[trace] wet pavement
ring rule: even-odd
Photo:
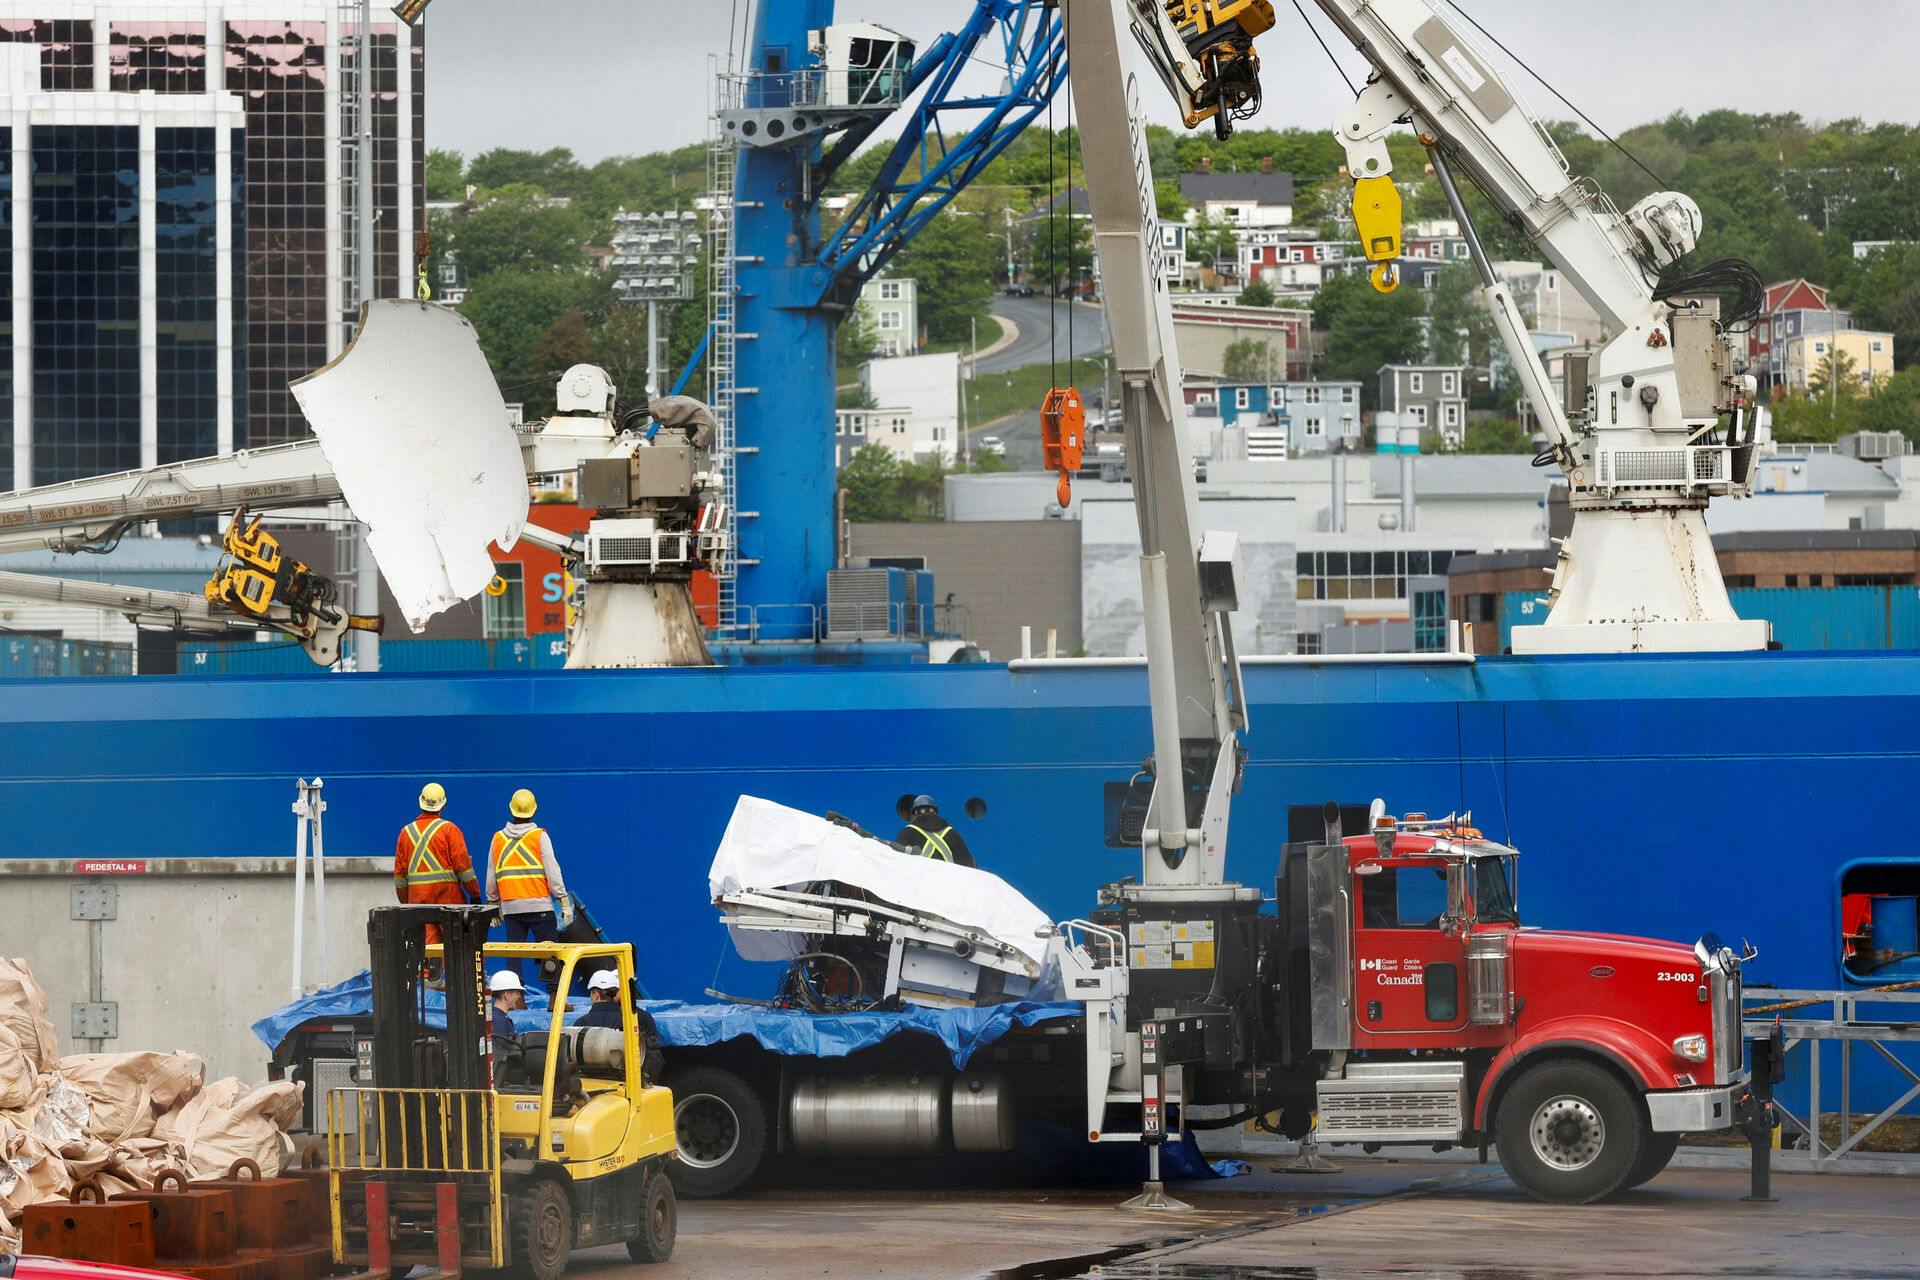
[[[1639,1190],[1607,1204],[1577,1207],[1543,1206],[1522,1194],[1493,1166],[1351,1158],[1338,1174],[1309,1177],[1276,1173],[1277,1161],[1257,1160],[1251,1176],[1169,1188],[1194,1206],[1191,1213],[1163,1213],[1119,1208],[1132,1189],[1118,1186],[984,1190],[782,1190],[723,1201],[684,1202],[675,1257],[663,1267],[635,1267],[620,1249],[591,1250],[577,1257],[570,1276],[604,1278],[695,1276],[708,1280],[771,1277],[899,1277],[903,1280],[1284,1280],[1528,1280],[1633,1277],[1879,1277],[1920,1275],[1920,1182],[1901,1178],[1775,1173],[1775,1204],[1745,1203],[1745,1175],[1723,1170],[1671,1170]]]

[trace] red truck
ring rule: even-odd
[[[1283,1110],[1294,1132],[1305,1133],[1303,1111],[1316,1112],[1322,1142],[1496,1145],[1513,1179],[1540,1199],[1583,1203],[1638,1185],[1666,1166],[1682,1133],[1729,1128],[1744,1085],[1739,957],[1710,936],[1693,945],[1616,935],[1526,928],[1520,922],[1515,893],[1517,854],[1463,823],[1412,815],[1404,822],[1378,817],[1374,834],[1288,849],[1282,864],[1275,946],[1285,957],[1288,995],[1275,1001]]]

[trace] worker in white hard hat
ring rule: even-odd
[[[573,904],[567,893],[550,834],[534,821],[538,803],[530,790],[524,788],[514,791],[510,801],[510,822],[493,836],[485,890],[486,901],[500,904],[507,943],[531,940],[557,942],[559,929],[572,920]]]
[[[444,813],[448,794],[439,782],[427,782],[418,796],[419,815],[400,830],[396,845],[394,873],[396,895],[400,903],[458,905],[480,901],[481,889],[462,832]],[[441,943],[440,927],[429,925],[426,931],[428,945]]]
[[[488,987],[492,996],[491,1019],[491,1035],[512,1038],[517,1034],[510,1012],[527,1008],[523,984],[519,975],[511,969],[501,969],[492,975]]]
[[[619,1029],[622,1025],[619,976],[616,969],[603,969],[593,973],[588,981],[590,1007],[575,1025],[582,1027],[603,1027]]]
[[[895,838],[895,844],[906,845],[911,853],[971,868],[977,865],[964,840],[941,816],[934,798],[925,794],[914,797],[908,807],[908,823]]]

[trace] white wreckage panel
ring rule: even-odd
[[[860,888],[886,903],[981,931],[1026,957],[1034,974],[1043,970],[1048,942],[1040,933],[1052,924],[1047,915],[995,874],[930,858],[910,855],[817,816],[751,796],[740,797],[708,873],[711,899],[751,890],[800,889],[823,880]],[[730,929],[737,952],[747,960],[786,960],[798,953],[798,939],[788,934],[756,930]]]
[[[366,305],[356,338],[336,360],[290,385],[356,517],[370,526],[369,547],[410,628],[418,633],[431,616],[479,593],[495,575],[490,545],[512,548],[528,516],[529,492],[517,436],[470,322],[445,307],[407,300],[378,300]]]

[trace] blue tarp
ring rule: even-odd
[[[975,1008],[937,1009],[914,1007],[900,1011],[823,1015],[729,1003],[691,1004],[673,999],[639,1002],[652,1015],[664,1047],[706,1046],[749,1036],[770,1052],[784,1056],[841,1057],[869,1047],[901,1032],[916,1032],[941,1041],[956,1068],[963,1068],[979,1049],[1003,1037],[1015,1027],[1078,1016],[1083,1008],[1072,1002],[1023,1002]],[[316,1018],[355,1017],[371,1011],[371,974],[366,971],[285,1006],[253,1024],[253,1032],[275,1050],[298,1025]],[[514,1018],[523,1031],[548,1026],[545,993],[532,988],[526,993],[532,1007]],[[439,992],[426,991],[426,1020],[429,1026],[444,1027],[444,1000]]]

